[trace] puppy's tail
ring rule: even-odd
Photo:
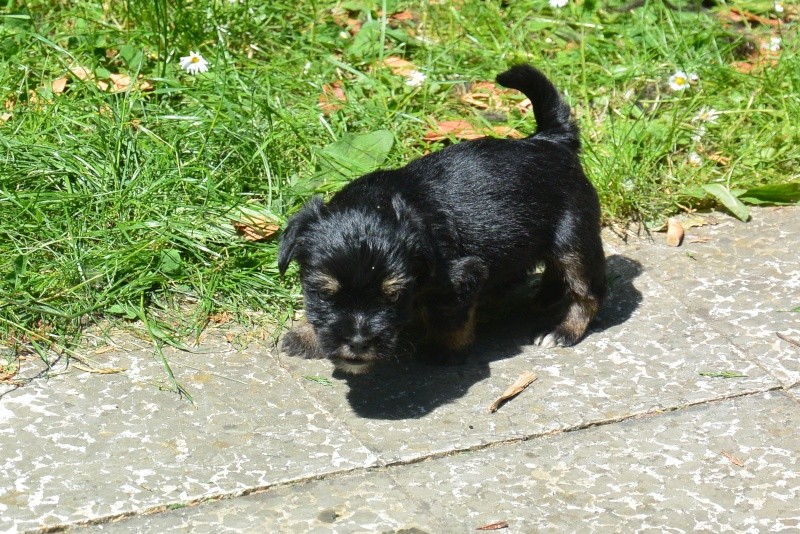
[[[548,133],[558,135],[575,149],[580,148],[580,139],[578,126],[570,117],[570,109],[555,87],[542,72],[527,64],[520,64],[498,75],[496,79],[499,84],[505,87],[515,89],[521,92],[530,99],[537,124],[537,133]]]

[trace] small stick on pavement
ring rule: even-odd
[[[529,371],[524,373],[500,396],[495,400],[489,408],[489,413],[495,413],[504,402],[516,396],[524,390],[528,386],[538,378],[535,373]]]
[[[743,467],[744,463],[738,458],[727,452],[723,451],[722,452],[722,453],[730,462],[739,467]]]
[[[490,523],[477,528],[475,530],[483,531],[487,531],[503,529],[509,526],[507,521],[498,521],[496,522]]]
[[[800,341],[798,341],[783,334],[776,332],[776,335],[781,339],[800,348]]]

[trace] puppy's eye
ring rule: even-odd
[[[309,292],[317,298],[321,300],[326,301],[333,299],[336,293],[330,291],[326,289],[311,289]]]
[[[330,300],[338,293],[341,287],[339,281],[331,276],[324,273],[316,273],[307,280],[309,286],[309,292],[321,300]]]
[[[407,281],[405,278],[397,276],[391,276],[384,280],[381,287],[381,292],[385,300],[390,303],[394,303],[398,302]]]

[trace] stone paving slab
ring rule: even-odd
[[[718,224],[689,229],[683,247],[671,248],[664,244],[663,234],[654,234],[655,243],[633,243],[625,248],[626,253],[641,263],[646,271],[666,287],[693,313],[706,320],[713,328],[735,344],[754,361],[759,362],[787,387],[800,382],[800,353],[797,348],[779,339],[776,331],[800,340],[800,313],[788,311],[800,307],[800,210],[793,207],[755,210],[753,219],[746,223],[719,214],[704,215],[706,219]]]
[[[366,377],[338,377],[328,362],[285,359],[259,342],[241,350],[221,339],[209,339],[195,354],[166,351],[178,380],[194,395],[195,406],[160,388],[170,386],[151,348],[136,343],[96,356],[104,366],[127,367],[125,374],[91,375],[73,368],[15,389],[0,383],[0,528],[16,531],[120,518],[221,497],[233,505],[250,492],[265,490],[289,507],[279,515],[243,515],[231,511],[226,521],[274,521],[278,531],[295,515],[311,527],[318,507],[293,498],[292,488],[304,482],[310,493],[330,481],[352,480],[341,487],[376,504],[371,509],[357,508],[358,499],[346,500],[359,524],[400,529],[415,525],[438,533],[479,517],[439,512],[437,501],[416,497],[400,470],[473,458],[504,469],[502,450],[512,463],[518,447],[545,447],[556,434],[587,437],[597,424],[607,432],[590,445],[603,451],[614,445],[613,429],[723,406],[738,406],[737,417],[759,425],[769,400],[793,414],[799,394],[794,373],[800,373],[800,350],[774,337],[774,329],[797,338],[800,314],[777,311],[800,306],[790,251],[800,250],[800,231],[779,234],[759,261],[760,248],[741,253],[753,239],[796,223],[800,209],[776,211],[756,210],[749,225],[702,228],[709,240],[672,250],[657,244],[608,242],[611,295],[590,335],[575,348],[542,350],[529,343],[536,333],[537,318],[512,316],[502,323],[481,328],[480,343],[465,365],[439,368],[402,360]],[[488,404],[524,371],[536,371],[539,380],[495,414],[487,414]],[[404,501],[402,508],[379,509],[381,494]],[[771,396],[758,403],[727,399],[769,391]],[[728,370],[745,376],[729,379],[704,375]],[[306,379],[316,376],[332,381],[330,385]],[[688,464],[675,464],[677,478]],[[324,502],[324,489],[313,498]],[[799,428],[793,418],[786,428]],[[795,460],[787,458],[790,474]],[[655,417],[635,417],[675,411]]]
[[[798,531],[800,525],[800,445],[795,431],[800,427],[800,404],[782,392],[768,392],[551,436],[535,440],[503,444],[420,463],[286,487],[244,497],[95,527],[100,532],[218,532],[222,531],[287,532],[467,532],[493,521],[508,521],[508,533],[547,532],[757,532]]]
[[[464,366],[445,367],[399,364],[371,375],[334,379],[335,387],[313,387],[310,393],[330,411],[345,419],[356,437],[388,463],[406,461],[423,456],[483,445],[494,441],[545,434],[654,411],[668,409],[780,386],[778,382],[689,310],[628,258],[620,254],[610,257],[610,270],[613,281],[609,301],[612,305],[601,313],[594,331],[576,347],[545,350],[529,345],[537,326],[525,317],[499,332],[493,332]],[[527,369],[538,374],[538,380],[525,393],[494,415],[487,414],[487,407]],[[330,362],[282,358],[282,363],[296,379],[305,374],[331,376]],[[705,376],[700,373],[734,371],[746,376],[728,380]]]
[[[86,520],[217,495],[376,464],[376,456],[355,439],[347,429],[303,394],[296,381],[274,363],[266,351],[239,352],[226,343],[210,343],[203,348],[210,354],[181,354],[171,350],[166,353],[177,375],[194,396],[196,406],[158,388],[165,374],[150,351],[140,349],[105,354],[106,365],[126,367],[128,372],[103,376],[74,372],[35,382],[4,395],[0,405],[0,529],[20,530]]]

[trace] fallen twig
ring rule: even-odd
[[[739,467],[743,467],[744,463],[738,458],[727,452],[723,451],[722,452],[722,453],[730,462]]]
[[[800,341],[798,341],[783,334],[776,332],[776,335],[781,339],[787,342],[800,348]]]
[[[489,408],[489,412],[492,413],[496,412],[503,403],[519,394],[530,384],[537,379],[536,374],[528,371],[524,373],[500,396],[495,400]]]
[[[496,522],[490,523],[477,528],[475,530],[483,531],[487,531],[503,529],[509,526],[507,521],[498,521]]]

